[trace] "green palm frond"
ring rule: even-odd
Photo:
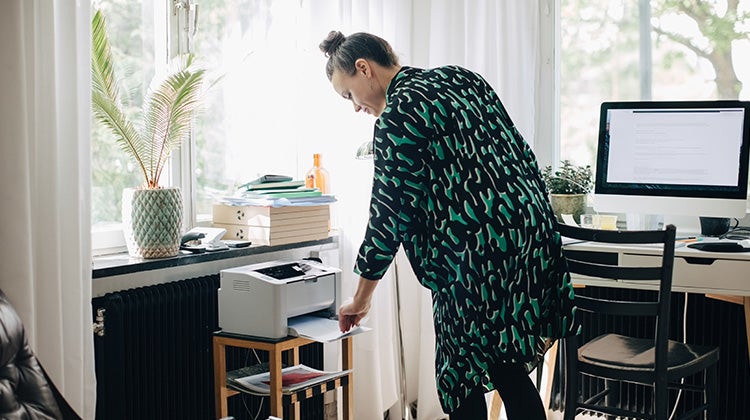
[[[146,178],[146,171],[140,156],[143,146],[143,142],[133,124],[122,111],[122,107],[119,96],[119,87],[114,72],[112,55],[109,41],[107,37],[105,20],[101,11],[97,10],[92,19],[92,104],[93,112],[97,120],[112,131],[122,149],[133,157]]]
[[[144,161],[151,177],[158,179],[162,170],[170,156],[171,151],[178,147],[190,132],[192,120],[201,103],[201,88],[205,74],[205,70],[191,70],[192,56],[188,56],[178,60],[176,70],[170,72],[168,76],[156,85],[151,87],[144,105],[144,136],[151,146],[148,156],[144,156]]]
[[[107,97],[118,98],[118,87],[114,77],[114,69],[112,63],[111,49],[106,34],[106,27],[104,18],[102,12],[98,10],[94,15],[92,19],[92,68],[93,88],[95,92],[103,92]]]
[[[175,59],[170,69],[163,78],[155,78],[144,100],[142,130],[139,134],[132,122],[123,111],[118,84],[114,74],[112,55],[106,32],[105,20],[101,11],[97,10],[92,19],[92,104],[93,112],[98,121],[111,130],[122,149],[134,158],[145,178],[145,188],[158,188],[160,176],[170,157],[172,152],[180,146],[190,131],[192,121],[201,102],[203,84],[206,74],[205,70],[193,68],[194,57],[189,55]]]

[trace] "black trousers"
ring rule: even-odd
[[[490,379],[500,396],[505,407],[506,413],[509,420],[546,420],[546,413],[540,395],[527,373],[523,364],[504,364],[490,369],[489,373]],[[483,420],[487,418],[487,408],[484,393],[484,388],[480,386],[472,391],[467,399],[454,412],[450,413],[450,420],[466,420],[479,419]]]

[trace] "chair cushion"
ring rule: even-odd
[[[27,342],[23,325],[17,314],[8,301],[6,296],[0,292],[0,418],[7,419],[58,419],[62,417],[50,387],[36,357],[31,350]]]
[[[604,334],[590,341],[579,348],[579,360],[584,363],[614,367],[649,370],[654,369],[654,340],[629,337],[616,334]],[[686,344],[670,340],[668,340],[668,368],[674,368],[686,365],[716,349],[711,347]]]

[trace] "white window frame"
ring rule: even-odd
[[[534,151],[539,165],[543,167],[559,161],[560,155],[560,74],[560,20],[561,0],[543,0],[540,5],[539,21],[540,39],[540,49],[538,83],[535,97],[537,105],[535,118],[536,134],[534,141]]]

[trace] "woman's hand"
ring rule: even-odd
[[[380,282],[360,277],[357,289],[353,298],[351,301],[342,305],[339,311],[339,326],[342,333],[345,333],[355,326],[359,326],[362,319],[366,316],[370,309],[371,305],[371,299],[376,286]]]
[[[347,304],[342,305],[339,311],[339,324],[340,330],[343,334],[355,326],[359,326],[362,319],[366,316],[370,309],[371,305],[369,299],[364,302],[358,302],[354,300]]]

